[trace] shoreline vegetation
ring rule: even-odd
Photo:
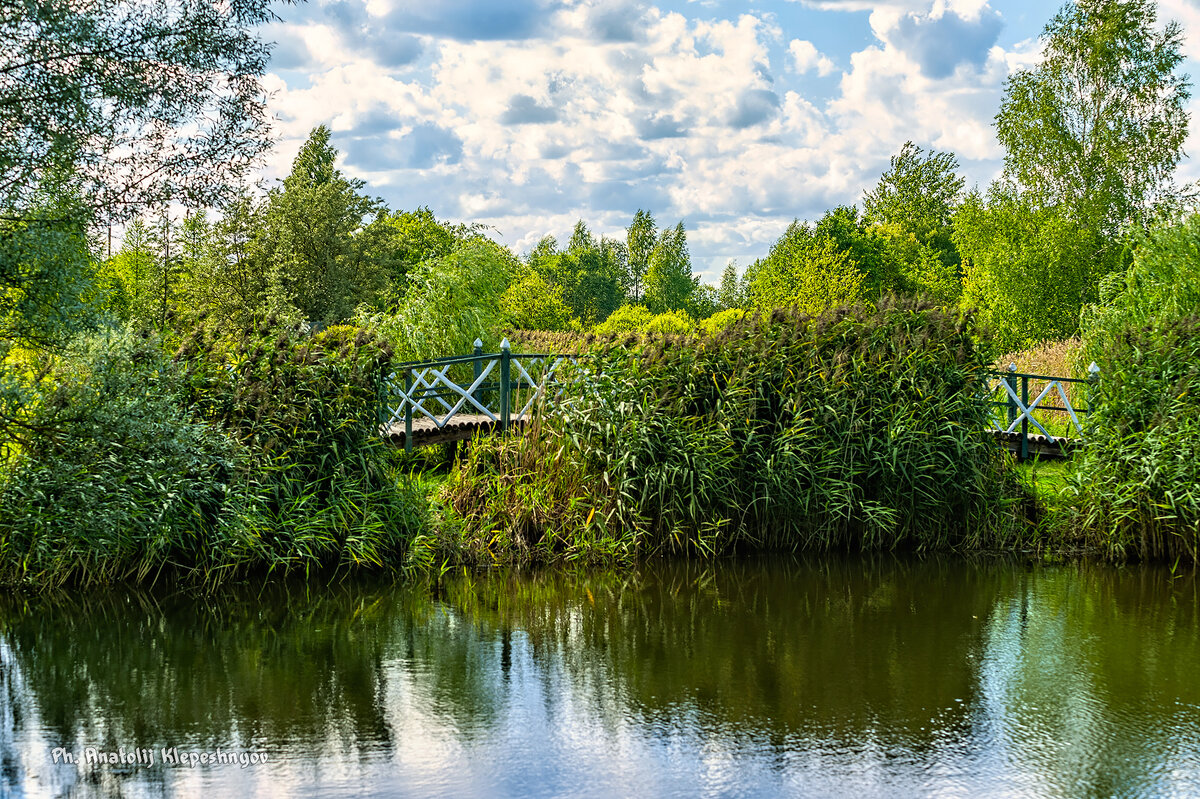
[[[204,1],[131,10],[121,4],[23,5],[0,20],[12,57],[0,93],[0,227],[0,585],[23,587],[175,579],[208,587],[249,576],[360,569],[431,573],[451,566],[525,562],[625,564],[657,556],[709,558],[745,551],[914,550],[1096,552],[1107,558],[1196,564],[1200,554],[1200,221],[1194,189],[1173,183],[1189,121],[1181,26],[1158,18],[1154,0],[1067,2],[1042,30],[1039,61],[1009,74],[995,121],[1005,172],[988,187],[967,190],[956,155],[903,142],[873,187],[813,220],[794,219],[753,264],[727,263],[717,286],[694,273],[684,221],[664,224],[639,207],[626,228],[592,232],[581,218],[564,244],[548,234],[520,255],[492,238],[486,224],[438,220],[430,207],[395,211],[340,167],[330,127],[314,126],[285,177],[264,192],[251,188],[255,165],[271,143],[261,82],[270,52],[256,25],[274,18],[268,1]],[[431,453],[403,454],[377,434],[385,377],[399,364],[496,348],[505,332],[519,351],[586,352],[559,398],[517,436],[476,438],[444,477],[433,472]],[[985,435],[984,374],[1002,355],[1025,368],[1084,375],[1097,363],[1099,381],[1074,388],[1090,401],[1083,446],[1066,467],[1018,467]],[[100,244],[115,224],[123,233],[118,250]]]
[[[229,579],[322,571],[380,570],[427,576],[450,567],[532,563],[622,566],[654,557],[716,558],[738,553],[837,551],[989,552],[1196,563],[1197,537],[1196,470],[1195,398],[1200,396],[1200,324],[1191,318],[1169,327],[1167,347],[1147,345],[1149,334],[1118,337],[1125,370],[1112,370],[1095,394],[1087,446],[1068,463],[1018,465],[985,434],[984,383],[988,366],[970,317],[918,300],[888,297],[876,306],[843,306],[812,317],[792,309],[742,315],[721,331],[693,335],[571,336],[575,352],[585,352],[559,399],[519,432],[474,438],[460,459],[434,449],[406,455],[376,434],[381,381],[392,365],[392,345],[364,328],[341,324],[310,335],[265,323],[224,337],[200,332],[174,343],[148,331],[107,332],[41,377],[45,392],[21,451],[10,460],[0,491],[0,582],[13,587],[177,580],[213,587]],[[511,331],[525,349],[566,348],[568,337]]]

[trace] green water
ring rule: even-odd
[[[205,599],[192,592],[91,592],[30,599],[0,598],[0,796],[780,796],[1200,796],[1200,596],[1196,577],[1149,568],[870,558],[648,566],[638,571],[579,574],[513,571],[447,578],[433,588],[360,581],[243,588]],[[134,763],[85,762],[88,747],[127,755]],[[163,748],[186,762],[162,762]],[[190,763],[219,751],[224,760]]]

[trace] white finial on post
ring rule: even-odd
[[[504,338],[501,343],[501,349],[507,351],[511,349],[510,343],[507,338]]]
[[[480,338],[476,338],[473,344],[474,348],[482,348],[483,344],[482,340]]]

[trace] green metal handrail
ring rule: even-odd
[[[474,354],[402,363],[383,381],[379,420],[382,430],[403,419],[406,451],[412,451],[414,418],[418,414],[432,421],[437,428],[444,428],[458,414],[475,412],[488,418],[504,433],[514,422],[524,420],[563,362],[576,361],[576,357],[544,353],[513,353],[507,338],[501,343],[500,353],[483,353],[481,340],[476,339]],[[451,375],[452,368],[471,363],[469,382]],[[518,407],[520,392],[533,389],[533,395]],[[547,366],[536,379],[531,372],[539,361]],[[494,370],[500,372],[497,379],[488,380]]]
[[[1003,385],[1005,398],[998,401],[988,401],[989,405],[1005,409],[1007,428],[1002,425],[993,414],[992,420],[996,430],[1005,433],[1014,433],[1020,425],[1020,446],[1019,457],[1023,460],[1029,457],[1029,428],[1031,424],[1050,440],[1061,444],[1060,437],[1054,437],[1032,414],[1037,409],[1067,412],[1077,433],[1083,436],[1083,426],[1079,417],[1090,413],[1090,399],[1087,407],[1074,408],[1063,385],[1067,383],[1088,385],[1089,389],[1099,381],[1100,368],[1094,361],[1088,368],[1089,377],[1084,379],[1016,372],[1016,365],[1011,363],[1005,372],[989,372],[988,375],[1000,378],[999,385],[989,387],[988,397]],[[1046,386],[1031,403],[1029,397],[1029,380],[1046,382]],[[1059,406],[1041,403],[1056,387],[1063,404]],[[1019,378],[1020,384],[1019,394],[1017,387]]]

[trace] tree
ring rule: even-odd
[[[952,214],[965,180],[956,173],[958,162],[953,153],[930,151],[924,158],[922,149],[908,140],[897,155],[891,157],[889,170],[884,172],[875,188],[864,195],[864,218],[867,223],[877,225],[893,225],[925,242],[935,241],[944,236],[948,238]]]
[[[896,289],[929,296],[948,305],[957,301],[960,291],[960,257],[953,243],[951,220],[965,181],[957,174],[958,162],[953,153],[933,151],[924,156],[921,148],[908,141],[891,160],[889,169],[881,177],[875,189],[864,193],[864,221],[873,226],[889,243],[899,267]]]
[[[471,351],[475,338],[482,338],[489,351],[498,345],[497,334],[507,320],[499,303],[521,265],[506,248],[481,237],[467,242],[442,258],[425,260],[408,274],[409,286],[396,313],[391,315],[359,313],[358,318],[363,325],[374,327],[390,339],[396,349],[395,360],[402,361],[456,355]]]
[[[644,278],[649,267],[652,253],[657,243],[658,236],[655,221],[650,212],[638,209],[627,231],[626,241],[627,259],[627,270],[625,284],[625,292],[630,301],[635,304],[643,302]]]
[[[845,253],[849,262],[863,277],[860,289],[863,298],[873,300],[887,293],[905,290],[902,267],[888,239],[877,230],[867,225],[855,206],[839,206],[825,213],[812,229],[812,235],[817,239],[828,239],[838,251]]]
[[[294,160],[291,173],[267,196],[262,241],[280,287],[305,319],[325,325],[351,316],[359,303],[370,300],[386,287],[387,278],[365,256],[356,235],[364,228],[364,218],[380,209],[379,201],[358,194],[365,184],[360,179],[347,179],[335,165],[337,152],[330,144],[330,130],[322,125],[314,129]]]
[[[1182,60],[1182,30],[1175,21],[1157,29],[1154,0],[1080,0],[1066,4],[1045,28],[1041,37],[1045,58],[1038,66],[1017,71],[1009,79],[996,123],[998,138],[1006,150],[1005,175],[1031,194],[1035,203],[1045,207],[1059,205],[1074,222],[1113,239],[1126,224],[1143,222],[1173,190],[1172,173],[1181,156],[1189,119],[1185,107],[1190,95],[1186,77],[1174,72]]]
[[[382,210],[361,232],[359,245],[356,249],[364,264],[369,264],[374,274],[374,283],[384,285],[376,301],[382,306],[395,307],[399,302],[407,285],[406,277],[410,270],[426,260],[444,258],[464,242],[480,234],[479,228],[463,225],[453,225],[439,221],[428,207],[422,206],[413,211],[396,211]]]
[[[739,278],[736,260],[730,260],[722,272],[721,280],[716,295],[717,304],[721,310],[726,310],[744,307],[747,300],[745,282]]]
[[[692,274],[690,258],[687,247],[686,231],[680,221],[675,227],[666,229],[661,232],[650,255],[649,264],[644,276],[644,297],[646,306],[656,315],[669,311],[687,311],[691,300],[699,287],[699,278]]]
[[[29,385],[9,359],[18,348],[56,349],[93,324],[97,311],[96,271],[89,250],[87,231],[97,222],[128,219],[147,209],[176,199],[194,207],[225,198],[270,144],[260,81],[270,49],[258,36],[260,24],[273,18],[268,0],[160,0],[156,2],[36,0],[0,4],[0,169],[0,434],[24,436]]]
[[[842,249],[830,234],[820,233],[797,220],[793,222],[774,245],[766,258],[753,264],[747,271],[751,304],[763,311],[778,307],[795,306],[805,313],[817,314],[833,306],[862,299],[864,275],[856,266],[846,250]]]
[[[1078,330],[1081,304],[1097,302],[1099,278],[1118,266],[1119,254],[1110,255],[1109,260],[1098,260],[1093,256],[1102,245],[1101,236],[1072,217],[1061,207],[1038,207],[1028,202],[1028,197],[1008,184],[996,183],[985,198],[973,193],[963,202],[954,220],[954,240],[964,259],[963,304],[978,310],[982,324],[989,329],[998,352],[1014,351],[1045,340],[1058,340],[1073,336]]]
[[[543,238],[528,257],[528,263],[548,281],[558,287],[572,314],[584,325],[589,327],[607,318],[622,302],[623,250],[614,243],[604,239],[597,242],[584,223],[578,221],[565,251],[557,252],[554,237]]]
[[[43,0],[5,4],[0,13],[0,138],[0,205],[7,216],[23,216],[37,194],[59,194],[67,187],[86,202],[86,210],[124,219],[149,206],[179,199],[192,206],[205,205],[225,197],[269,145],[264,93],[259,83],[270,49],[259,37],[259,25],[275,18],[267,0],[162,0],[156,3]]]
[[[500,309],[510,324],[518,328],[533,330],[562,331],[570,330],[579,324],[564,301],[559,287],[548,282],[534,270],[529,269],[509,286],[499,300]]]

